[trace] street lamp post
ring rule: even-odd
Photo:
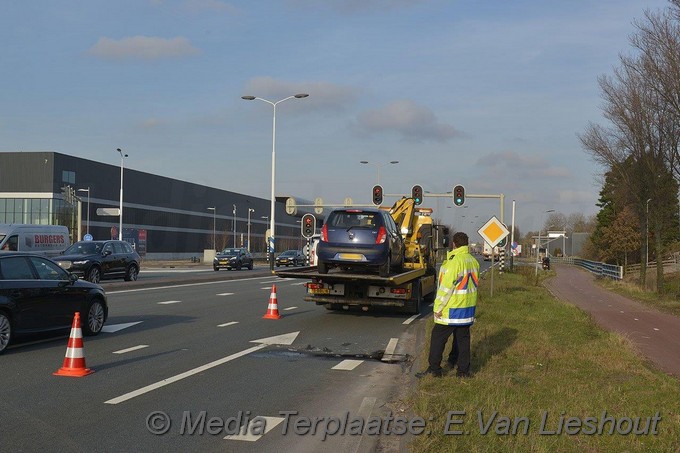
[[[268,238],[268,252],[270,264],[270,269],[273,273],[274,267],[275,235],[275,184],[276,140],[276,106],[280,103],[292,99],[299,99],[308,97],[309,95],[305,93],[299,93],[301,94],[292,95],[275,102],[262,98],[254,96],[242,96],[241,98],[245,100],[259,100],[267,103],[273,106],[272,141],[272,162],[271,185],[270,229],[270,238]]]
[[[645,267],[647,267],[649,263],[649,202],[653,200],[650,198],[651,199],[647,199],[646,204],[646,263]]]
[[[236,240],[236,204],[233,204],[233,247],[235,248],[237,247]]]
[[[249,252],[250,250],[250,234],[251,230],[250,228],[251,222],[251,213],[255,212],[254,208],[249,208],[248,211],[247,231],[247,248]]]
[[[119,217],[119,226],[118,239],[122,240],[123,235],[122,231],[123,211],[123,182],[124,162],[124,158],[128,158],[128,154],[124,154],[120,148],[117,148],[117,153],[118,151],[121,157],[121,161],[120,170],[121,170],[120,177],[120,194]]]
[[[216,207],[208,207],[207,210],[209,210],[213,211],[213,248],[216,252]]]
[[[86,231],[88,235],[89,233],[90,212],[90,187],[87,188],[77,189],[77,191],[82,192],[87,192],[87,207],[86,226]]]
[[[390,164],[397,164],[400,162],[395,160],[394,160],[387,163],[382,164],[378,163],[374,163],[372,164],[376,165],[377,172],[377,184],[380,185],[380,168],[385,165]],[[364,160],[360,161],[361,164],[370,164],[371,162]]]
[[[541,229],[542,227],[539,223],[538,239],[538,243],[536,252],[537,256],[537,262],[535,270],[535,275],[536,277],[538,272],[538,268],[541,264],[540,259],[540,254],[541,234]],[[550,209],[552,210],[548,210],[544,211],[544,213],[548,213],[555,212],[555,209]]]

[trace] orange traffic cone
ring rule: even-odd
[[[273,319],[277,320],[281,318],[278,309],[276,289],[276,285],[273,284],[271,293],[268,305],[267,313],[263,317],[263,319]]]
[[[59,370],[52,374],[58,376],[82,377],[95,372],[93,370],[86,368],[83,345],[81,325],[80,322],[80,313],[76,311],[73,321],[63,365]]]

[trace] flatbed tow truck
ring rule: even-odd
[[[401,231],[405,246],[405,260],[402,272],[385,277],[369,273],[352,273],[338,269],[333,269],[324,274],[319,273],[317,267],[313,266],[291,270],[276,271],[276,275],[283,278],[297,278],[311,280],[305,284],[307,293],[303,300],[323,305],[330,310],[348,309],[355,306],[367,312],[371,307],[391,307],[410,314],[418,314],[423,301],[429,303],[434,301],[437,287],[436,276],[436,245],[439,241],[435,237],[438,226],[433,225],[431,216],[432,210],[428,208],[416,208],[412,199],[404,197],[389,210]],[[444,228],[444,238],[448,234],[448,230]],[[446,238],[443,242],[445,248],[447,244]]]

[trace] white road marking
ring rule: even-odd
[[[406,320],[401,324],[406,325],[407,325],[411,323],[421,315],[419,314],[415,314]]]
[[[376,401],[376,397],[364,397],[364,398],[356,415],[363,420],[368,420],[371,414]],[[361,445],[362,440],[366,434],[362,434],[361,436],[346,436],[349,438],[345,444],[342,449],[344,452],[351,453],[356,453],[359,449]]]
[[[625,313],[623,312],[625,311],[620,311],[621,314]]]
[[[229,322],[222,324],[221,324],[216,327],[224,327],[234,325],[239,323],[235,321],[231,321],[233,322]]]
[[[308,282],[297,282],[299,283],[294,283],[289,286],[294,286],[303,285]]]
[[[234,295],[234,293],[230,293],[228,292],[226,293],[218,293],[217,296],[227,296]]]
[[[158,304],[163,305],[173,304],[177,303],[181,303],[181,301],[175,300],[169,300],[171,301],[158,302]]]
[[[220,284],[257,280],[265,279],[271,277],[265,276],[263,277],[255,277],[239,279],[229,280],[221,280],[208,282],[192,283],[174,285],[162,286],[146,288],[141,288],[125,290],[115,291],[107,291],[107,295],[127,293],[134,292],[149,291],[154,290],[164,290],[170,288],[176,288],[198,286]]]
[[[272,287],[261,287],[263,288],[259,288],[262,290],[272,290]]]
[[[262,282],[260,283],[265,284],[275,284],[281,282],[281,279],[277,279],[277,280]]]
[[[392,360],[392,356],[393,356],[398,342],[398,338],[391,338],[386,348],[383,356],[381,360],[384,361],[388,361]]]
[[[105,401],[105,404],[118,404],[165,386],[192,376],[220,365],[236,359],[274,344],[289,345],[293,343],[300,332],[298,331],[290,333],[251,341],[249,342],[260,343],[259,345],[247,349],[187,371],[178,375],[173,376],[112,399]]]
[[[262,436],[276,427],[285,419],[281,417],[258,416],[251,419],[247,425],[242,426],[239,434],[226,436],[222,439],[229,440],[248,441],[250,442],[259,440]],[[251,426],[256,423],[256,419],[264,419],[265,423],[264,433],[260,434],[253,434]]]
[[[658,331],[661,329],[655,328],[653,328],[653,330]]]
[[[639,321],[639,319],[638,318],[634,318],[635,321]]]
[[[102,329],[102,332],[111,333],[113,333],[133,326],[138,324],[142,322],[143,321],[139,321],[137,322],[126,323],[120,324],[116,324],[104,326]]]
[[[286,311],[293,310],[299,308],[295,306],[291,306],[293,307],[289,307],[282,310]]]
[[[129,352],[135,351],[141,349],[143,349],[149,347],[149,345],[140,345],[136,346],[120,350],[112,352],[115,354],[123,354]]]
[[[363,360],[346,359],[341,362],[332,368],[334,370],[338,370],[349,371],[353,370],[357,367],[362,363],[363,363]]]

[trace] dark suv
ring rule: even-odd
[[[397,271],[402,270],[404,259],[404,245],[403,240],[393,219],[387,212],[376,209],[360,209],[346,208],[332,211],[328,216],[327,220],[321,230],[320,240],[316,249],[319,273],[326,274],[331,266],[354,270],[377,269],[381,277],[387,277],[393,269]]]
[[[122,278],[126,281],[132,281],[137,280],[141,258],[128,242],[116,240],[108,240],[104,241],[80,241],[73,244],[60,255],[54,258],[61,267],[93,283],[97,283],[106,278]]]
[[[253,270],[253,258],[250,252],[244,248],[226,248],[216,255],[213,261],[213,267],[214,271],[218,271],[221,268],[226,268],[229,270],[234,269],[239,270],[243,267],[247,267],[249,270]]]
[[[304,254],[299,250],[288,250],[283,252],[277,257],[275,262],[277,267],[282,266],[300,266],[304,265],[306,260]]]

